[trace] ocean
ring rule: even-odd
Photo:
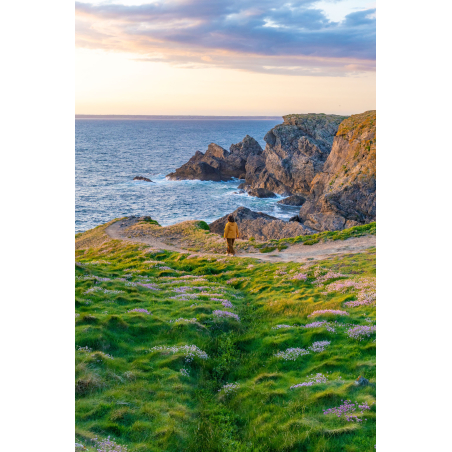
[[[273,127],[284,120],[229,120],[207,119],[121,120],[75,119],[75,152],[76,157],[75,184],[75,232],[82,232],[118,217],[133,215],[148,215],[164,226],[187,220],[203,220],[209,223],[241,206],[266,213],[282,219],[287,219],[297,213],[298,209],[276,204],[280,197],[272,199],[259,199],[243,194],[234,194],[240,181],[221,182],[199,181],[168,181],[165,176],[183,164],[198,150],[205,152],[209,143],[214,142],[228,150],[231,144],[240,142],[247,133],[265,147],[264,136]],[[156,183],[133,181],[134,176],[145,176]]]

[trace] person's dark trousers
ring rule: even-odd
[[[234,244],[235,239],[233,238],[227,238],[227,252],[234,255],[235,253],[233,246]]]

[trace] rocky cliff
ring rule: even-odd
[[[239,143],[231,145],[229,152],[220,146],[214,143],[209,144],[208,148],[205,154],[199,151],[185,164],[183,165],[174,172],[167,175],[170,180],[182,180],[193,179],[217,181],[226,181],[234,178],[245,179],[246,163],[250,156],[260,155],[263,151],[258,142],[253,138],[248,135]]]
[[[321,172],[316,175],[312,181],[308,199],[301,208],[299,216],[305,225],[320,231],[341,229],[376,220],[376,111],[368,111],[361,114],[354,115],[344,120],[340,125],[330,153]]]
[[[229,152],[214,143],[210,144],[206,153],[197,152],[187,163],[167,177],[171,179],[229,180],[234,177],[246,179],[242,186],[251,196],[272,197],[274,193],[293,196],[284,203],[302,205],[298,217],[300,228],[295,232],[296,226],[285,226],[285,222],[272,218],[272,226],[263,223],[263,218],[247,218],[248,228],[257,239],[259,227],[266,228],[261,237],[275,236],[276,227],[280,227],[283,235],[291,233],[302,235],[314,231],[337,230],[374,221],[376,217],[376,111],[368,111],[364,113],[345,117],[336,115],[310,114],[284,116],[284,123],[273,128],[265,136],[266,146],[264,151],[253,137],[247,135],[242,142],[231,146]],[[255,221],[256,231],[250,225],[249,221]]]
[[[265,135],[266,147],[264,153],[254,155],[247,160],[246,167],[246,184],[252,188],[264,188],[283,195],[298,194],[309,194],[314,177],[321,171],[331,150],[334,138],[340,123],[347,117],[336,115],[314,114],[284,115],[284,123],[273,128]]]

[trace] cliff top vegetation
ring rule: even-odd
[[[202,256],[150,248],[146,245],[111,239],[104,231],[113,222],[78,235],[75,257],[76,439],[79,449],[125,452],[178,451],[304,451],[357,452],[374,450],[376,418],[375,405],[375,248],[356,254],[347,254],[312,263],[261,263],[254,259]],[[366,378],[361,386],[355,383],[359,376]]]

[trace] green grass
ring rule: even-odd
[[[272,251],[277,248],[279,250],[287,248],[290,244],[302,243],[305,245],[313,245],[320,242],[344,240],[354,237],[358,237],[366,235],[376,235],[376,222],[370,222],[372,223],[357,226],[339,231],[327,231],[311,235],[307,235],[268,241],[257,243],[253,240],[251,240],[240,242],[240,247],[245,248],[253,246],[261,251],[259,252],[270,252],[269,249],[273,247]]]
[[[147,218],[141,221],[141,223],[150,224],[158,226],[160,226],[161,225],[157,222],[159,221],[154,220],[150,217],[148,218]]]
[[[295,263],[260,263],[253,259],[231,259],[193,258],[188,255],[163,251],[148,254],[147,247],[97,239],[95,248],[81,248],[76,251],[75,331],[77,348],[88,347],[90,351],[76,350],[76,441],[94,451],[92,437],[112,437],[118,444],[127,445],[129,452],[172,451],[259,451],[358,452],[374,450],[376,421],[375,406],[363,416],[367,421],[356,423],[324,415],[322,410],[340,405],[343,399],[372,404],[376,395],[374,386],[358,387],[352,383],[361,374],[375,384],[375,344],[373,336],[360,341],[347,337],[347,324],[366,325],[375,323],[375,305],[346,308],[343,303],[357,298],[353,291],[324,293],[325,288],[316,284],[316,272],[334,271],[349,276],[329,280],[375,278],[375,248],[359,254],[344,255],[302,265]],[[308,348],[314,341],[332,341],[325,351],[302,356],[293,361],[278,360],[273,354],[291,347]],[[208,359],[195,358],[189,363],[181,352],[149,351],[156,346],[174,347],[193,344],[208,355]],[[298,325],[309,323],[315,320],[334,320],[338,321],[335,334],[323,328],[301,328],[271,329],[278,324]],[[301,382],[314,372],[330,376],[327,383],[291,390],[290,386]],[[308,314],[319,309],[346,309],[351,316],[323,316],[308,319]],[[236,312],[241,319],[215,321],[212,310],[224,310]],[[173,289],[183,286],[204,287],[188,291],[198,298],[174,299],[180,294]],[[229,394],[219,391],[226,383],[239,383],[239,389]],[[290,279],[297,272],[307,273],[307,281]],[[235,307],[227,308],[213,298],[228,299]],[[145,279],[159,291],[135,284]],[[128,311],[136,308],[148,309],[152,315]],[[190,282],[194,278],[180,279],[185,275],[198,277],[202,281]],[[190,376],[183,376],[180,369],[186,369]],[[190,322],[174,321],[181,318],[194,320]]]
[[[199,221],[197,225],[199,228],[203,230],[210,231],[210,228],[208,224],[204,221]]]

